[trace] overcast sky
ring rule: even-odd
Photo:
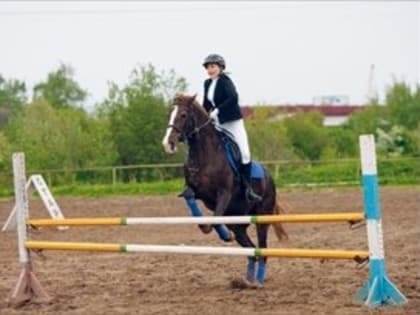
[[[350,96],[351,103],[363,103],[366,98],[370,63],[376,65],[376,85],[381,96],[394,75],[413,84],[420,80],[420,2],[414,2],[279,2],[126,2],[122,3],[100,2],[30,2],[0,2],[0,73],[7,78],[17,78],[26,81],[30,88],[61,62],[71,64],[76,70],[76,80],[90,93],[89,104],[102,100],[106,95],[108,81],[124,84],[135,65],[150,62],[160,69],[174,69],[188,80],[190,93],[202,93],[202,83],[206,76],[200,63],[207,54],[217,52],[226,58],[228,67],[239,91],[242,104],[253,104],[258,102],[281,103],[310,103],[314,95],[345,94]]]

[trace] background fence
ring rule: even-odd
[[[150,182],[169,182],[176,180],[183,181],[183,163],[172,163],[170,164],[150,164],[121,166],[99,167],[84,169],[29,170],[27,174],[42,174],[50,187],[89,185],[109,185],[132,184]],[[317,162],[299,161],[264,161],[263,163],[273,176],[278,187],[305,187],[359,185],[361,177],[360,161],[356,159],[344,159],[342,160],[326,160]],[[381,184],[415,184],[420,182],[420,158],[387,158],[378,161],[378,166]],[[12,173],[2,173],[0,177],[0,189],[3,195],[10,195],[12,186]]]

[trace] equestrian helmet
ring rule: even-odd
[[[207,67],[208,64],[213,63],[217,64],[223,69],[227,68],[226,67],[226,64],[224,58],[221,56],[217,54],[211,54],[207,56],[204,61],[203,64],[204,67]]]

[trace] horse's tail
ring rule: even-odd
[[[287,239],[289,238],[280,221],[272,224],[273,227],[278,240],[282,240],[283,238]],[[290,206],[285,202],[280,203],[277,199],[276,202],[274,206],[273,213],[276,215],[286,214],[287,213],[286,209],[289,210]]]

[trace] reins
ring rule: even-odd
[[[208,118],[208,120],[200,126],[199,127],[195,127],[188,135],[187,133],[187,139],[188,139],[195,135],[195,134],[199,134],[200,131],[209,124],[213,121],[212,118]]]
[[[195,135],[200,133],[200,131],[213,121],[212,118],[209,117],[203,124],[197,127],[195,127],[196,122],[196,118],[194,114],[192,113],[190,114],[189,114],[192,119],[193,123],[193,129],[191,132],[187,133],[185,131],[181,130],[176,126],[174,124],[170,124],[166,127],[168,128],[172,128],[174,129],[181,134],[182,134],[183,138],[188,139],[190,139]]]

